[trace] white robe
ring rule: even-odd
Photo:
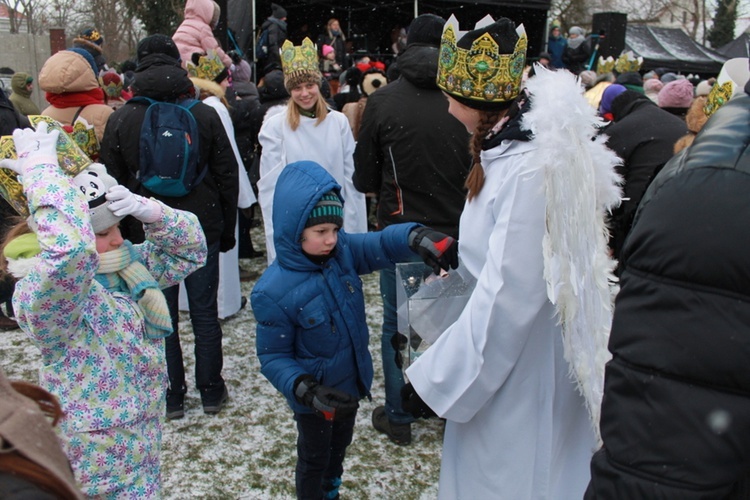
[[[218,318],[224,319],[239,312],[241,305],[242,294],[240,286],[238,248],[238,244],[232,249],[219,255],[219,287],[217,291]],[[248,208],[257,201],[254,194],[245,168],[236,144],[234,129],[228,110],[218,97],[211,96],[201,101],[216,110],[221,120],[228,137],[238,165],[239,190],[238,203],[238,208]],[[187,296],[184,285],[180,285],[179,300],[179,309],[183,311],[189,311]],[[238,221],[235,227],[235,237],[238,242]]]
[[[564,356],[561,330],[546,291],[542,240],[545,230],[544,171],[537,165],[528,165],[526,159],[534,143],[504,142],[499,146],[481,154],[486,176],[485,184],[478,196],[466,204],[460,220],[459,251],[465,267],[479,280],[469,302],[457,321],[407,369],[407,376],[425,402],[440,416],[447,419],[440,476],[439,499],[581,499],[589,480],[589,463],[596,442],[583,397],[579,395]]]
[[[275,250],[273,242],[273,227],[272,220],[273,196],[276,180],[285,166],[298,161],[307,160],[316,162],[326,169],[342,187],[341,193],[344,199],[344,228],[349,234],[367,232],[367,214],[364,194],[355,189],[352,179],[354,171],[353,155],[355,144],[347,118],[340,112],[330,111],[325,119],[316,126],[317,119],[301,116],[298,130],[292,131],[288,123],[286,109],[284,111],[266,118],[260,130],[258,139],[262,149],[260,164],[259,203],[262,211],[266,236],[266,247],[269,266],[275,259]]]

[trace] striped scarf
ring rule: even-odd
[[[135,255],[132,244],[126,240],[120,248],[100,254],[100,263],[97,271],[96,280],[110,291],[117,290],[122,290],[122,281],[125,285],[125,289],[138,304],[145,317],[145,328],[147,338],[154,339],[163,338],[172,333],[172,322],[165,298],[156,281],[145,266],[139,261]]]

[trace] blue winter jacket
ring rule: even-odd
[[[358,275],[393,266],[414,256],[407,244],[408,233],[419,224],[408,223],[392,225],[377,233],[350,234],[340,230],[334,255],[323,264],[314,263],[303,254],[300,239],[310,213],[322,196],[332,190],[340,193],[340,187],[329,173],[315,162],[301,161],[285,166],[277,182],[273,205],[274,244],[277,250],[277,257],[257,282],[251,294],[252,308],[257,321],[257,352],[263,374],[286,398],[295,412],[312,413],[310,409],[297,402],[293,393],[294,382],[300,375],[311,374],[323,385],[334,387],[360,398],[369,395],[373,374],[372,360],[368,348],[368,333],[362,284]]]

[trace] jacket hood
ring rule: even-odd
[[[13,75],[11,82],[11,87],[13,92],[21,96],[25,97],[29,97],[31,93],[26,86],[26,82],[30,75],[26,73],[22,72],[18,72]]]
[[[611,110],[615,123],[629,114],[634,110],[642,106],[657,106],[644,94],[631,90],[627,90],[616,97],[612,102]]]
[[[143,59],[135,73],[135,79],[132,86],[135,95],[148,97],[157,100],[167,101],[188,96],[193,97],[195,93],[194,86],[185,69],[181,67],[176,59],[162,54],[152,54]]]
[[[212,0],[187,0],[184,12],[184,19],[197,19],[206,24],[210,25],[213,15],[214,8]]]
[[[398,67],[402,76],[417,87],[426,88],[437,88],[437,72],[439,52],[439,48],[433,46],[417,44],[412,44],[402,53],[398,56]]]
[[[277,181],[274,195],[272,216],[274,232],[273,238],[279,264],[285,268],[302,271],[311,271],[321,267],[308,259],[303,253],[300,239],[309,215],[322,196],[332,190],[336,191],[341,199],[341,187],[329,173],[320,165],[311,161],[299,161],[286,166],[281,173]]]
[[[39,75],[39,86],[41,90],[55,94],[88,91],[99,87],[98,79],[92,68],[91,64],[81,55],[68,49],[53,54],[44,64]]]

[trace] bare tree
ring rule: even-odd
[[[38,2],[35,0],[0,0],[0,5],[4,5],[9,12],[10,33],[19,33],[21,25],[25,22],[29,33],[34,33],[36,28],[34,16]]]

